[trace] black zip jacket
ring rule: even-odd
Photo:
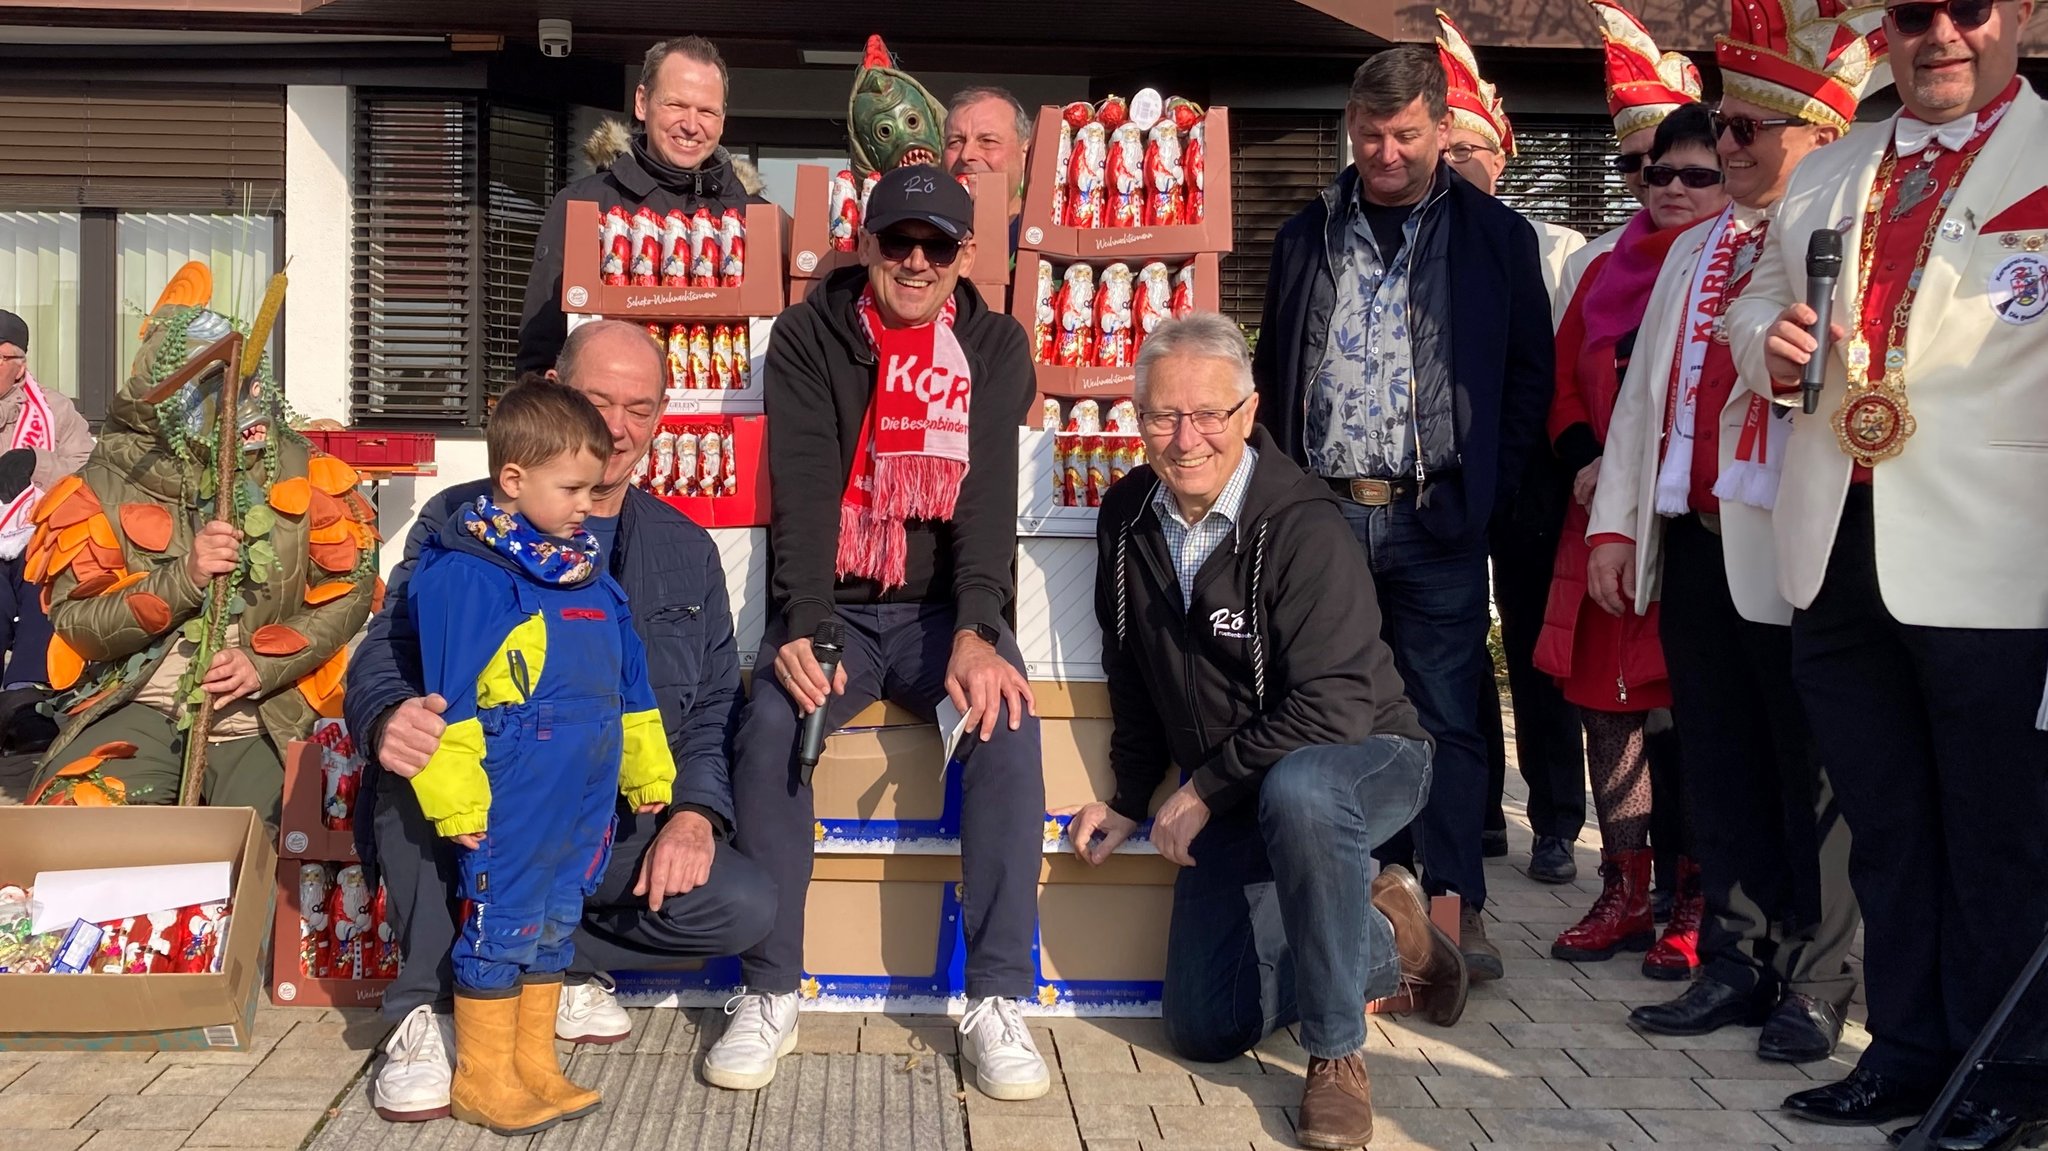
[[[1541,448],[1554,385],[1553,335],[1535,234],[1527,220],[1441,165],[1418,211],[1421,215],[1411,252],[1410,319],[1420,463],[1425,486],[1417,507],[1420,520],[1436,538],[1449,542],[1471,540],[1483,533],[1495,508],[1510,506],[1530,455]],[[1287,456],[1305,465],[1306,403],[1323,359],[1337,292],[1333,256],[1359,191],[1357,170],[1348,166],[1335,183],[1281,227],[1276,236],[1254,365],[1261,421]]]
[[[1259,453],[1235,530],[1198,570],[1187,611],[1152,494],[1160,484],[1149,465],[1134,470],[1107,493],[1098,521],[1097,609],[1114,726],[1110,754],[1117,789],[1110,807],[1135,821],[1148,817],[1150,798],[1170,769],[1190,770],[1195,788],[1214,813],[1254,798],[1265,771],[1302,746],[1354,745],[1380,733],[1428,742],[1385,643],[1372,579],[1363,553],[1328,487],[1287,459],[1264,428],[1256,428],[1250,441]]]
[[[867,282],[867,269],[855,266],[833,272],[822,286],[777,318],[763,375],[770,474],[774,499],[770,530],[772,607],[786,619],[791,637],[810,636],[837,604],[951,601],[959,628],[1000,625],[1015,588],[1012,574],[1017,512],[1017,434],[1036,392],[1035,378],[1025,333],[1014,317],[988,310],[977,290],[964,281],[954,290],[957,309],[954,331],[970,363],[969,463],[952,522],[912,521],[907,526],[907,583],[886,593],[871,579],[835,579],[841,498],[858,448],[860,428],[877,387],[877,359],[857,318],[856,303]]]
[[[677,169],[662,162],[648,151],[645,133],[635,133],[631,148],[606,169],[563,186],[551,203],[538,233],[523,307],[515,369],[519,373],[552,369],[567,335],[566,318],[561,308],[564,243],[600,244],[600,236],[565,237],[566,204],[573,200],[596,201],[601,213],[616,204],[631,212],[643,205],[662,215],[674,208],[691,215],[700,206],[719,216],[726,209],[767,201],[746,193],[731,165],[731,156],[721,147],[697,170]],[[765,269],[769,274],[780,274],[781,269]]]

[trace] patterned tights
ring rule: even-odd
[[[1652,808],[1652,789],[1645,738],[1646,713],[1612,713],[1582,709],[1589,767],[1598,819],[1606,851],[1634,851],[1648,848]]]

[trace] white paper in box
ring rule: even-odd
[[[1026,537],[1018,539],[1017,636],[1029,678],[1037,680],[1103,681],[1101,635],[1095,612],[1096,544],[1092,529],[1086,538]]]
[[[31,930],[38,934],[64,929],[80,919],[90,923],[105,923],[158,911],[228,900],[231,894],[231,863],[209,862],[42,872],[35,875]]]
[[[763,633],[768,603],[767,584],[767,529],[759,527],[708,529],[718,549],[724,573],[741,668],[754,668]]]
[[[1099,512],[1097,508],[1060,506],[1058,498],[1059,470],[1052,431],[1027,426],[1018,428],[1019,485],[1018,490],[1019,535],[1030,536],[1094,537]]]

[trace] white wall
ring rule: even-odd
[[[384,541],[380,554],[380,574],[387,577],[403,556],[406,536],[411,529],[421,506],[448,487],[483,478],[488,473],[485,441],[481,437],[453,438],[437,437],[436,448],[437,475],[394,478],[377,488],[376,499],[380,532]]]
[[[289,283],[284,333],[287,393],[295,409],[304,417],[349,420],[350,361],[351,105],[349,88],[337,85],[299,86],[286,88],[285,233]]]

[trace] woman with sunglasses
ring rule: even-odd
[[[1597,485],[1606,434],[1653,283],[1672,244],[1684,231],[1721,213],[1727,203],[1708,112],[1697,104],[1677,108],[1657,126],[1644,173],[1649,205],[1626,226],[1614,249],[1588,269],[1558,329],[1557,389],[1548,426],[1556,451],[1576,473],[1535,666],[1557,678],[1566,698],[1580,708],[1602,844],[1602,892],[1587,914],[1552,943],[1553,957],[1574,961],[1607,960],[1618,951],[1650,951],[1643,968],[1652,977],[1688,979],[1695,966],[1700,905],[1695,867],[1681,863],[1676,905],[1663,940],[1656,939],[1651,903],[1653,856],[1650,848],[1652,788],[1646,725],[1651,711],[1672,705],[1654,604],[1646,615],[1610,616],[1591,603],[1585,589],[1587,510]]]

